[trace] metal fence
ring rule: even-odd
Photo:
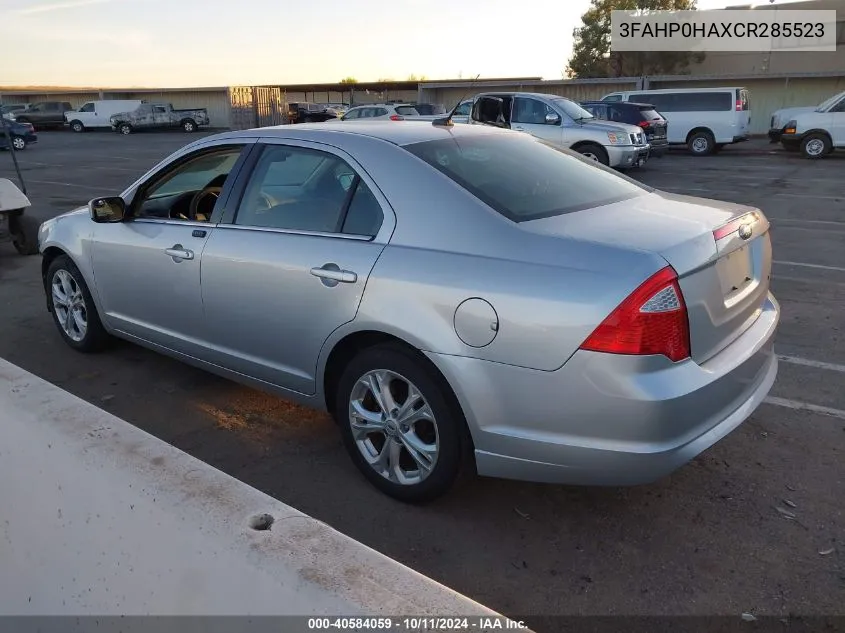
[[[287,107],[279,88],[256,86],[236,86],[227,88],[229,100],[229,127],[234,130],[238,130],[286,124],[287,120]]]

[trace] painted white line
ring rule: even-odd
[[[841,226],[845,227],[845,221],[831,221],[809,220],[800,219],[784,218],[776,218],[768,217],[769,221],[774,221],[778,223],[785,222],[805,223],[809,224],[813,224],[832,225]]]
[[[803,267],[841,272],[845,272],[845,267],[841,267],[806,263],[799,262],[783,261],[773,260],[773,263],[776,264],[788,266]]]
[[[792,364],[839,372],[845,373],[845,365],[830,363],[786,355],[777,355],[779,360],[785,362]]]
[[[784,281],[797,283],[823,286],[827,288],[836,287],[845,287],[845,282],[838,282],[821,279],[813,279],[792,277],[788,276],[777,275],[772,278],[773,282],[779,282]]]
[[[89,190],[92,191],[97,191],[103,193],[106,188],[102,187],[92,187],[84,185],[80,185],[55,181],[41,180],[26,178],[26,182],[30,183],[29,182],[41,184],[46,184],[76,188]]]
[[[828,196],[812,194],[802,194],[780,193],[775,193],[772,195],[783,197],[806,198],[832,200],[841,201],[845,196]]]
[[[845,410],[836,409],[797,401],[770,396],[765,399],[764,403],[776,406],[788,408],[795,410],[807,411],[845,420]]]

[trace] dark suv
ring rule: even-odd
[[[73,109],[69,102],[49,101],[33,103],[28,109],[19,112],[13,113],[13,119],[21,123],[29,123],[37,128],[58,127],[62,127],[66,124],[65,113]]]
[[[641,127],[644,131],[647,141],[650,145],[650,156],[661,157],[667,150],[669,145],[667,135],[668,122],[652,105],[643,103],[625,102],[587,101],[580,104],[598,119],[631,124]]]
[[[288,104],[288,116],[289,122],[293,124],[300,123],[323,122],[337,118],[337,113],[323,105],[307,102],[296,102]]]

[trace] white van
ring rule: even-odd
[[[87,102],[77,110],[66,112],[65,117],[71,129],[75,132],[82,132],[89,128],[111,128],[110,118],[115,114],[134,110],[147,101],[141,100],[103,100]]]
[[[750,135],[751,109],[748,90],[741,87],[724,87],[720,88],[671,89],[614,92],[603,97],[601,101],[627,101],[653,105],[668,121],[668,139],[670,144],[685,144],[694,155],[704,156],[718,151],[725,145],[747,140]]]

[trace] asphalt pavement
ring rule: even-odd
[[[774,251],[773,290],[783,309],[776,347],[781,359],[779,376],[769,400],[740,428],[675,474],[647,487],[608,489],[538,485],[465,476],[447,497],[424,507],[404,506],[378,493],[356,471],[343,450],[339,434],[327,416],[241,386],[124,342],[102,355],[79,355],[63,344],[47,310],[40,279],[40,257],[19,257],[8,243],[0,245],[0,356],[120,417],[208,463],[478,601],[511,617],[562,615],[773,615],[845,615],[845,192],[842,187],[845,152],[812,162],[757,141],[701,159],[676,151],[632,173],[636,179],[668,191],[760,206],[771,220]],[[199,137],[176,133],[141,134],[125,137],[107,133],[43,132],[37,145],[19,154],[36,215],[44,220],[101,195],[116,194],[172,151]],[[0,152],[0,177],[13,177],[9,157]]]

